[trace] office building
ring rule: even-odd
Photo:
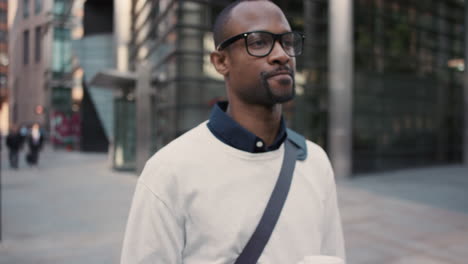
[[[64,0],[20,0],[15,3],[14,17],[11,26],[9,38],[10,47],[9,90],[10,122],[20,125],[30,125],[34,122],[38,122],[49,132],[48,137],[54,145],[74,148],[79,142],[79,128],[80,116],[77,108],[74,104],[72,89],[73,85],[73,66],[71,52],[71,30],[73,22],[71,13],[74,1]]]
[[[8,26],[9,22],[8,15],[8,9],[9,5],[7,0],[2,0],[4,1],[0,1],[0,133],[7,133],[8,129],[8,67],[9,63],[8,52]]]
[[[293,29],[306,33],[305,54],[297,59],[296,89],[297,97],[294,102],[286,106],[285,114],[290,126],[327,149],[339,177],[345,177],[352,174],[442,164],[461,163],[463,152],[468,156],[468,147],[463,147],[463,135],[467,134],[463,118],[464,108],[463,98],[468,96],[466,89],[464,58],[466,53],[465,2],[460,0],[427,1],[377,0],[296,0],[292,1],[273,1],[284,9]],[[114,144],[124,156],[120,155],[119,164],[134,166],[139,170],[150,155],[175,138],[207,118],[211,107],[216,101],[225,97],[223,81],[210,65],[208,54],[213,50],[211,30],[216,14],[231,1],[128,0],[115,5],[116,11],[125,14],[115,30],[120,48],[116,48],[117,60],[127,59],[124,67],[116,68],[116,74],[99,73],[94,81],[113,87],[117,92],[115,112],[120,119],[116,122]]]

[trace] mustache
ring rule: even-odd
[[[276,75],[280,74],[284,74],[284,73],[288,74],[292,77],[294,77],[294,71],[288,67],[282,66],[284,67],[280,67],[272,71],[266,72],[262,72],[261,74],[264,79],[267,79]]]

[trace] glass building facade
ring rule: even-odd
[[[223,85],[219,75],[214,77],[213,69],[209,67],[209,54],[211,50],[211,35],[212,13],[213,9],[219,8],[223,1],[144,1],[132,0],[132,42],[130,46],[130,69],[136,70],[138,63],[145,60],[150,61],[152,65],[152,81],[154,89],[152,101],[152,118],[151,122],[153,139],[152,146],[154,151],[160,148],[176,137],[193,127],[201,121],[206,119],[214,99],[218,98],[224,95]]]
[[[461,162],[462,152],[463,66],[457,63],[464,57],[464,2],[457,0],[436,1],[370,0],[354,0],[353,5],[354,82],[350,85],[353,92],[352,139],[352,161],[353,173],[357,173]],[[212,105],[218,100],[226,97],[222,77],[216,73],[209,60],[209,54],[213,49],[211,30],[216,14],[231,1],[188,1],[162,0],[158,1],[132,0],[131,18],[131,39],[129,57],[130,70],[136,70],[139,63],[146,61],[151,63],[152,103],[152,120],[146,124],[151,126],[152,153],[207,118]],[[275,1],[285,12],[294,30],[303,31],[306,35],[304,55],[297,58],[296,89],[297,98],[285,106],[285,114],[290,126],[310,139],[327,149],[329,105],[328,46],[329,25],[328,0],[294,0],[290,1]]]
[[[50,99],[51,139],[55,147],[78,148],[80,135],[79,128],[78,130],[80,116],[76,109],[73,109],[72,87],[71,83],[72,79],[72,57],[71,22],[72,16],[71,12],[72,5],[72,1],[60,0],[53,0],[52,12],[54,19],[54,27],[51,29],[53,33],[52,40],[52,45],[50,67]],[[41,10],[41,1],[35,1],[35,10]]]
[[[462,153],[463,103],[462,68],[451,66],[450,62],[464,58],[464,8],[463,1],[450,0],[442,1],[406,1],[360,0],[355,2],[355,65],[353,139],[354,151],[354,167],[356,171],[369,171],[447,163],[460,162]]]

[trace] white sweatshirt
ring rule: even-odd
[[[284,145],[274,151],[263,153],[248,153],[226,145],[213,136],[205,122],[175,140],[159,151],[148,161],[138,181],[128,221],[122,252],[121,264],[141,264],[146,263],[167,264],[233,264],[254,231],[262,215],[280,172],[284,150]],[[314,143],[307,141],[308,155],[306,161],[297,161],[290,192],[277,224],[258,263],[267,264],[286,264],[299,262],[307,255],[332,255],[344,258],[344,244],[340,219],[336,197],[336,188],[330,163],[324,151]]]

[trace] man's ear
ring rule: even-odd
[[[223,52],[217,51],[215,51],[210,54],[210,58],[211,62],[217,71],[219,73],[224,76],[226,76],[229,72],[229,61],[225,53]]]

